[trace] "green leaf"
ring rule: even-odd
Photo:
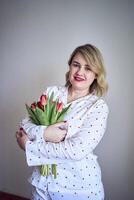
[[[71,105],[70,103],[69,106],[65,107],[62,112],[63,113],[68,111]]]
[[[60,112],[57,118],[57,122],[63,121],[64,117],[67,113],[71,105],[71,104],[65,108],[64,107],[61,113]]]
[[[47,125],[45,126],[49,125],[49,123],[46,113],[47,112],[45,112],[41,109],[37,107],[35,112],[36,114],[36,116],[40,123],[40,125]]]
[[[46,105],[47,116],[49,120],[50,118],[50,112],[52,104],[53,96],[54,96],[54,92],[52,92],[50,96],[49,98],[48,96],[47,107]]]
[[[33,110],[26,104],[25,105],[30,118],[34,124],[39,125],[40,123],[35,114]]]
[[[46,106],[48,120],[50,124],[52,124],[56,123],[56,107],[58,100],[57,98],[54,102],[54,93],[53,91],[48,99],[47,106],[47,108]]]
[[[55,115],[56,108],[54,103],[50,113],[49,118],[49,119],[50,124],[53,124],[55,120],[55,117],[56,113]]]
[[[64,121],[64,115],[60,115],[57,120],[56,122],[60,122]]]
[[[49,98],[51,102],[54,98],[54,92],[52,92]]]
[[[57,119],[56,114],[57,116],[56,107],[57,102],[55,102],[53,109],[51,112],[50,119],[50,124],[52,124],[56,123]]]

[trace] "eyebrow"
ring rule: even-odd
[[[71,61],[74,63],[80,64],[80,63],[76,61]]]

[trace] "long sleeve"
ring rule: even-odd
[[[44,132],[47,126],[39,125],[38,126],[31,122],[32,121],[28,118],[23,119],[20,123],[20,127],[22,127],[27,134],[30,140],[37,140],[37,141],[41,139]]]
[[[101,140],[106,129],[107,119],[109,111],[107,105],[103,100],[99,100],[96,104],[92,109],[91,108],[85,117],[84,115],[83,123],[81,127],[79,127],[79,131],[74,134],[71,138],[66,139],[62,142],[58,143],[54,143],[46,142],[42,139],[42,141],[27,142],[26,145],[26,154],[27,162],[29,166],[35,166],[45,164],[50,164],[55,163],[55,164],[68,162],[68,160],[77,161],[81,160],[94,150]]]

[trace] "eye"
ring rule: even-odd
[[[84,68],[87,70],[85,71],[90,71],[92,70],[88,67]]]
[[[77,63],[72,63],[72,66],[76,67],[80,67],[81,66]]]

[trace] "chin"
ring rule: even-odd
[[[79,90],[84,90],[86,88],[82,86],[83,85],[77,84],[72,84],[72,88]]]

